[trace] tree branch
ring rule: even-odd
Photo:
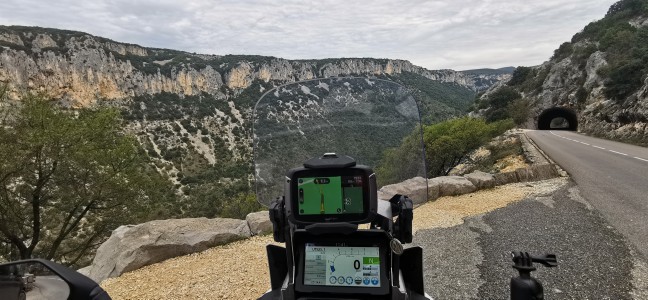
[[[68,254],[75,251],[79,251],[77,255],[74,259],[70,261],[68,265],[73,265],[77,263],[79,259],[81,259],[87,252],[87,250],[98,245],[99,244],[101,244],[101,242],[95,243],[92,242],[102,234],[103,230],[97,230],[94,235],[89,238],[84,244],[81,249],[77,248],[72,251],[69,251],[62,255]]]
[[[24,252],[25,254],[27,250],[27,248],[23,241],[9,230],[4,222],[3,222],[1,223],[0,224],[0,230],[7,240],[9,240],[13,245],[17,247],[21,255],[21,258],[24,259],[29,258],[24,256]]]
[[[74,215],[74,213],[78,208],[79,206],[76,207],[71,211],[66,219],[64,226],[62,226],[59,234],[51,247],[47,257],[47,259],[52,259],[56,251],[64,239],[77,227],[79,223],[85,216],[90,209],[91,209],[95,202],[95,199],[85,206],[84,210],[80,214],[74,218],[74,221],[68,228],[67,225]],[[67,229],[64,228],[67,227]]]

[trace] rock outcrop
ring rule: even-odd
[[[471,173],[464,175],[465,178],[470,181],[473,185],[479,189],[491,188],[495,186],[496,185],[494,177],[492,174],[480,171],[475,171]]]
[[[387,200],[391,199],[394,195],[399,194],[408,196],[412,200],[415,205],[421,204],[426,202],[430,199],[435,199],[438,197],[438,193],[436,194],[428,195],[428,187],[427,180],[422,177],[415,177],[396,184],[387,185],[382,187],[378,192],[378,198],[383,200]]]
[[[515,89],[531,103],[530,116],[525,127],[536,129],[540,112],[548,108],[557,107],[567,108],[576,112],[578,119],[578,130],[593,135],[626,142],[648,145],[648,80],[645,66],[648,61],[644,54],[648,49],[645,43],[640,42],[646,29],[648,17],[645,10],[638,10],[632,6],[630,1],[614,4],[604,19],[589,24],[581,31],[575,34],[571,41],[561,45],[550,59],[541,65],[514,74],[510,82],[502,81],[495,85],[481,97],[485,101],[491,93],[501,87],[507,85]],[[626,28],[622,32],[618,28]]]
[[[473,192],[477,190],[477,187],[470,181],[464,177],[460,176],[442,176],[429,179],[432,181],[438,183],[439,187],[439,196],[451,196],[464,194]]]
[[[246,221],[242,220],[217,218],[215,219],[199,218],[185,219],[157,220],[137,225],[121,226],[114,231],[108,240],[101,245],[98,250],[92,264],[89,268],[83,268],[89,277],[98,282],[158,262],[174,257],[202,251],[215,246],[224,244],[250,236],[250,230]]]
[[[8,98],[21,99],[26,91],[39,92],[58,100],[64,105],[75,107],[98,105],[115,106],[121,109],[125,120],[125,131],[136,136],[161,173],[165,173],[178,188],[186,187],[185,181],[201,178],[222,182],[249,181],[249,174],[242,174],[233,168],[224,168],[217,178],[202,175],[215,165],[235,162],[242,165],[250,161],[252,154],[252,113],[255,102],[266,92],[279,85],[309,79],[336,76],[376,77],[400,81],[409,89],[422,89],[429,84],[444,83],[443,90],[465,100],[459,104],[437,97],[424,97],[422,108],[433,108],[428,123],[463,114],[465,102],[473,100],[470,92],[454,85],[475,91],[483,90],[493,83],[508,78],[508,74],[487,74],[467,73],[450,70],[428,70],[403,60],[360,58],[349,58],[318,60],[289,60],[272,57],[245,55],[206,55],[120,43],[86,33],[34,27],[0,26],[0,86],[8,84]],[[205,182],[195,182],[195,186],[201,186]]]
[[[136,45],[119,43],[84,33],[32,27],[0,26],[0,81],[10,83],[10,96],[17,97],[25,90],[45,92],[56,98],[67,99],[79,105],[89,105],[98,99],[118,100],[135,96],[165,92],[186,95],[199,95],[203,93],[223,96],[221,88],[238,89],[248,88],[256,80],[267,82],[271,81],[290,82],[321,77],[356,75],[361,76],[392,75],[410,71],[432,80],[458,84],[474,90],[483,90],[496,81],[506,79],[509,75],[484,75],[468,74],[451,70],[428,70],[403,60],[373,59],[338,59],[325,63],[314,60],[291,61],[279,58],[255,56],[242,56],[238,59],[214,55],[202,55],[169,50],[147,48]]]
[[[252,235],[262,235],[272,233],[273,229],[272,223],[270,220],[268,211],[262,211],[258,212],[249,213],[246,217],[246,221]]]

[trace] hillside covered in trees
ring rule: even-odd
[[[644,145],[648,144],[648,0],[623,0],[612,5],[604,18],[589,24],[573,36],[571,40],[560,45],[549,60],[540,66],[530,67],[517,67],[509,81],[486,93],[475,104],[474,108],[489,119],[517,118],[519,123],[535,129],[538,113],[547,108],[558,106],[573,109],[579,116],[579,130],[590,134]]]
[[[30,106],[34,97],[48,103],[40,108],[42,113],[51,110],[52,124],[68,124],[33,134],[37,136],[51,134],[62,140],[42,140],[54,144],[93,137],[86,131],[70,125],[84,116],[105,116],[103,121],[118,127],[119,141],[102,138],[103,142],[124,144],[116,154],[110,147],[94,146],[109,152],[61,152],[47,153],[54,155],[53,161],[66,158],[56,165],[69,164],[69,171],[84,172],[82,165],[97,166],[124,158],[110,155],[125,154],[132,164],[114,175],[130,183],[115,181],[110,196],[101,194],[96,203],[84,198],[74,187],[82,181],[65,181],[63,175],[55,175],[44,187],[57,193],[44,195],[60,205],[58,217],[40,220],[37,215],[25,220],[8,220],[16,227],[4,230],[6,240],[0,241],[0,254],[6,258],[37,256],[51,258],[71,264],[82,264],[93,249],[118,225],[158,218],[183,217],[244,217],[246,213],[260,208],[254,197],[252,151],[252,117],[255,104],[262,95],[277,86],[310,79],[346,76],[388,80],[401,84],[417,101],[424,122],[429,124],[464,115],[472,104],[476,93],[509,76],[505,73],[472,72],[464,73],[451,70],[428,70],[402,60],[355,58],[312,60],[286,60],[281,58],[247,55],[207,55],[121,43],[81,32],[36,27],[0,26],[0,78],[3,94],[1,107],[8,108],[2,137],[11,140],[22,134],[16,130],[35,130],[39,128],[23,128],[11,122],[29,117],[29,111],[19,109]],[[9,150],[3,153],[7,169],[22,160],[10,155],[21,155],[27,152]],[[3,187],[12,193],[20,180],[6,174]],[[26,190],[5,199],[9,202],[27,197]],[[24,140],[25,150],[40,146],[35,140]],[[37,231],[30,231],[20,226],[40,221]],[[88,185],[94,193],[103,182],[88,181]],[[164,194],[156,194],[139,186],[152,186]],[[52,161],[46,160],[43,166],[53,168]],[[61,200],[68,196],[75,200],[69,203]],[[2,206],[3,209],[22,210],[17,207]],[[93,234],[81,228],[95,228]],[[136,183],[142,180],[149,180],[156,183]],[[98,129],[96,134],[107,134]],[[120,215],[117,211],[129,211]]]

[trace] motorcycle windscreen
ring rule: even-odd
[[[265,93],[258,101],[255,107],[253,122],[253,139],[257,201],[266,207],[274,199],[283,195],[286,172],[292,168],[301,167],[306,160],[331,152],[353,157],[359,164],[369,166],[376,172],[378,187],[401,182],[417,176],[426,177],[426,173],[419,112],[417,101],[405,87],[391,81],[369,78],[347,77],[333,77],[299,82],[279,86]]]

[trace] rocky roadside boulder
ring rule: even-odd
[[[496,185],[504,185],[506,184],[519,182],[519,180],[517,176],[515,171],[510,171],[512,172],[506,172],[494,174]]]
[[[90,275],[90,271],[92,267],[93,266],[88,266],[81,268],[77,270],[77,272],[83,275],[88,276]]]
[[[259,212],[255,212],[251,213],[246,216],[246,221],[250,229],[251,235],[262,235],[272,233],[273,229],[272,223],[270,220],[268,211],[261,211]]]
[[[202,251],[215,246],[224,244],[251,236],[246,220],[219,218],[214,219],[200,218],[182,219],[158,220],[136,225],[121,226],[114,230],[110,238],[98,248],[96,255],[90,268],[85,270],[94,281],[100,282],[108,278],[115,277],[130,271],[171,258]]]
[[[433,183],[437,183],[439,187],[439,196],[447,196],[460,195],[470,193],[476,191],[477,187],[473,183],[467,179],[461,176],[441,176],[430,179]]]
[[[384,200],[388,200],[392,197],[397,194],[405,195],[412,199],[413,203],[416,205],[424,203],[428,200],[428,185],[426,179],[422,177],[416,177],[404,181],[399,183],[383,186],[378,192],[378,198]]]
[[[496,183],[493,175],[489,173],[483,172],[478,170],[466,175],[463,176],[467,179],[478,189],[482,189],[491,188],[496,186]]]
[[[429,179],[427,180],[428,184],[428,199],[431,200],[435,200],[440,197],[440,185],[438,181],[434,181],[434,180]]]
[[[534,181],[535,175],[532,168],[528,167],[529,168],[519,168],[514,171],[518,180],[518,182],[523,182]]]
[[[538,165],[532,166],[532,167],[534,174],[534,180],[544,180],[559,177],[560,175],[554,166],[549,164],[540,164],[542,165]]]

